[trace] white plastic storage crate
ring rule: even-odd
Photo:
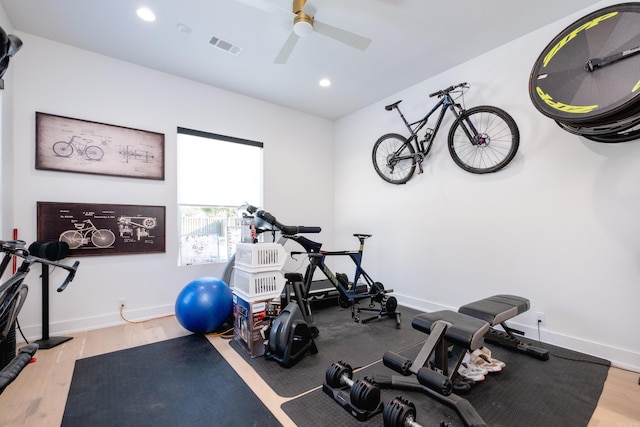
[[[278,297],[281,293],[285,284],[285,279],[280,271],[255,272],[250,272],[235,268],[233,273],[234,277],[233,283],[234,289],[238,289],[245,295],[251,298],[260,297],[265,299]]]
[[[235,258],[235,265],[241,269],[246,271],[255,272],[275,270],[279,270],[284,266],[286,259],[286,252],[282,245],[275,243],[238,243],[236,247]]]

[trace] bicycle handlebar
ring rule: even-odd
[[[61,285],[57,288],[57,292],[62,292],[74,278],[79,264],[79,261],[75,261],[73,265],[71,267],[67,268],[67,266],[63,266],[68,272],[67,276]]]
[[[429,95],[429,97],[433,97],[436,96],[441,97],[456,89],[461,87],[464,88],[468,88],[469,86],[468,82],[464,82],[456,85],[453,85],[445,89],[441,90],[440,90]]]
[[[263,210],[260,210],[254,206],[248,205],[246,209],[249,213],[253,214],[255,213],[256,217],[260,218],[286,235],[292,235],[304,233],[321,233],[321,227],[315,226],[293,226],[285,225],[281,223],[270,213]]]
[[[291,226],[285,225],[279,222],[273,215],[268,212],[261,210],[256,211],[256,216],[264,220],[268,223],[280,230],[283,234],[288,235],[293,235],[301,233],[321,233],[321,227],[315,226]]]
[[[74,278],[80,262],[76,261],[70,266],[65,264],[34,256],[35,255],[30,255],[29,251],[25,248],[26,242],[19,240],[13,240],[11,241],[0,241],[0,251],[10,255],[18,256],[30,264],[37,263],[49,265],[62,268],[68,272],[66,277],[60,286],[58,287],[57,292],[62,292]]]

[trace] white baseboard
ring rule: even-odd
[[[121,325],[127,322],[121,318],[119,311],[113,313],[58,322],[50,322],[49,327],[49,336],[52,337],[62,336],[75,333]],[[124,310],[123,314],[129,321],[143,321],[158,317],[174,314],[174,305],[165,305],[140,309],[128,310]],[[35,341],[41,339],[43,334],[42,325],[21,325],[21,329],[28,341]],[[16,331],[16,337],[19,343],[23,341],[18,331]]]
[[[518,323],[517,317],[507,322],[508,325],[525,332],[525,336],[533,340],[538,340],[556,346],[580,352],[593,356],[602,358],[610,361],[612,365],[619,368],[636,372],[640,372],[640,354],[627,350],[608,346],[576,337],[569,336],[543,327],[540,331],[540,337],[538,337],[538,329]],[[394,292],[394,296],[398,299],[399,304],[407,307],[426,312],[431,312],[441,310],[450,310],[457,311],[457,308],[450,307],[400,294]]]

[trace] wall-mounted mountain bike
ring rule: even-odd
[[[505,167],[514,157],[519,146],[519,130],[513,118],[503,110],[494,106],[478,106],[466,110],[462,104],[456,102],[470,86],[466,83],[461,83],[428,95],[440,98],[434,107],[420,120],[410,123],[404,116],[399,107],[401,100],[384,107],[388,111],[397,110],[410,135],[408,138],[396,133],[389,133],[380,137],[373,147],[372,158],[375,170],[382,179],[393,184],[404,184],[412,177],[417,166],[423,172],[422,164],[429,152],[447,111],[451,111],[455,115],[455,120],[450,129],[448,137],[448,146],[451,157],[458,166],[469,172],[479,174],[495,172]],[[439,109],[439,114],[433,128],[427,127],[422,140],[417,134],[425,128],[431,116]]]

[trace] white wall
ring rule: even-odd
[[[3,206],[10,207],[2,225],[2,235],[5,240],[10,238],[11,229],[18,227],[21,239],[30,242],[36,240],[36,201],[160,205],[167,206],[166,253],[122,256],[82,257],[78,274],[64,293],[56,293],[55,288],[62,275],[57,271],[52,277],[50,326],[52,336],[71,331],[100,327],[121,322],[118,312],[118,298],[127,297],[127,318],[137,319],[172,313],[177,293],[192,279],[203,276],[221,276],[224,265],[177,267],[178,251],[176,194],[176,128],[183,127],[264,142],[264,207],[286,224],[319,225],[323,227],[321,239],[330,243],[333,233],[332,122],[312,116],[81,50],[23,33],[18,33],[25,45],[12,61],[14,99],[11,125],[14,133],[2,145],[12,144],[13,152],[6,162],[14,164],[14,175],[2,183],[4,188],[14,189],[16,196],[3,198]],[[35,170],[35,111],[165,133],[165,181],[158,181]],[[19,320],[28,338],[39,338],[41,331],[41,294],[37,268],[29,278],[30,294]],[[314,183],[314,195],[306,195],[311,179]],[[203,191],[216,191],[212,182],[203,186]],[[308,161],[313,152],[313,162]]]
[[[545,312],[547,324],[539,331],[541,340],[608,358],[618,365],[640,370],[640,326],[638,306],[640,293],[640,142],[602,145],[565,132],[534,108],[528,96],[528,76],[538,55],[551,39],[576,19],[613,2],[603,2],[592,9],[578,13],[372,105],[338,121],[334,140],[336,244],[349,244],[353,231],[372,231],[373,237],[368,240],[363,265],[388,288],[394,288],[400,302],[427,311],[451,308],[502,292],[530,298],[531,310],[513,321],[531,336],[537,338],[535,312]],[[400,99],[407,118],[417,120],[434,101],[427,94],[465,80],[472,84],[465,98],[467,105],[492,104],[507,110],[515,119],[521,132],[521,146],[515,159],[506,169],[490,175],[473,175],[454,165],[446,146],[446,123],[425,163],[425,174],[414,176],[405,186],[390,185],[378,177],[372,166],[371,151],[375,140],[384,133],[404,130],[396,112],[386,112],[382,106]]]
[[[4,95],[3,124],[2,239],[10,238],[11,228],[18,227],[22,240],[36,240],[36,201],[54,201],[167,205],[167,254],[82,258],[77,278],[62,295],[51,291],[51,331],[53,335],[121,322],[117,314],[117,299],[126,296],[132,319],[171,313],[179,289],[194,277],[221,274],[222,266],[176,268],[177,240],[172,238],[177,220],[175,201],[175,127],[180,126],[265,142],[265,207],[285,222],[323,226],[321,238],[328,248],[355,248],[354,232],[371,232],[363,264],[374,277],[393,289],[401,302],[427,311],[453,307],[501,292],[530,298],[532,309],[513,322],[535,338],[535,311],[546,313],[546,326],[540,331],[541,340],[608,358],[618,365],[640,370],[640,348],[637,304],[640,299],[640,192],[639,143],[599,144],[568,134],[535,110],[528,97],[528,75],[537,55],[558,32],[589,10],[556,23],[353,114],[333,124],[328,121],[21,33],[25,46],[13,60],[7,77],[10,112]],[[432,101],[428,93],[464,80],[473,85],[465,98],[469,106],[488,103],[507,109],[516,120],[521,131],[521,147],[514,161],[504,170],[492,175],[471,175],[454,165],[446,148],[446,133],[440,134],[421,174],[402,187],[385,183],[374,173],[370,153],[375,140],[386,132],[402,130],[398,117],[382,107],[400,98],[408,117],[418,117]],[[162,182],[35,170],[35,110],[159,132],[166,135],[166,180]],[[40,337],[40,287],[34,271],[30,295],[20,321],[29,339]],[[305,196],[310,180],[316,187],[313,196]],[[7,178],[12,163],[16,172]],[[594,9],[614,2],[603,2]]]

